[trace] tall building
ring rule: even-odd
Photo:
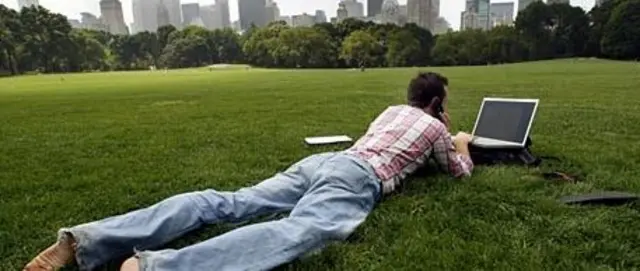
[[[230,12],[229,4],[228,0],[216,0],[216,8],[220,17],[221,25],[223,28],[227,28],[233,26],[231,25]]]
[[[180,28],[182,24],[182,14],[181,9],[180,0],[159,0],[160,5],[163,5],[162,12],[166,12],[168,16],[168,23],[164,23],[159,25],[160,26],[168,25],[169,24],[175,26],[176,28]]]
[[[25,7],[35,6],[39,6],[39,1],[37,0],[18,0],[18,5],[20,9],[21,9]]]
[[[518,5],[518,12],[522,11],[523,10],[527,7],[532,3],[536,1],[541,1],[539,0],[519,0]]]
[[[451,28],[451,26],[448,21],[444,18],[443,17],[439,17],[436,21],[435,29],[433,30],[433,34],[435,35],[447,33]]]
[[[277,4],[277,3],[272,0],[267,0],[265,8],[265,17],[266,23],[270,23],[276,21],[280,18],[280,10]]]
[[[81,18],[81,27],[87,29],[99,31],[103,31],[108,32],[109,30],[108,26],[101,21],[98,17],[91,13],[85,12],[81,13],[80,12]]]
[[[216,4],[204,6],[200,7],[200,18],[204,27],[212,30],[215,29],[227,28],[232,27],[231,23],[229,19],[229,8],[227,0],[217,0]]]
[[[168,7],[161,3],[160,3],[156,6],[156,10],[157,22],[157,27],[155,28],[159,28],[164,26],[171,25],[171,19]]]
[[[433,31],[435,27],[439,14],[440,0],[407,0],[408,22],[414,23],[423,28]]]
[[[101,19],[108,27],[110,33],[115,34],[129,34],[128,28],[125,23],[123,13],[121,2],[118,0],[101,0],[100,3],[101,15]]]
[[[215,29],[220,28],[222,27],[220,18],[219,17],[219,13],[216,5],[207,5],[205,6],[201,6],[200,9],[200,17],[205,28],[212,30]]]
[[[172,25],[177,28],[181,28],[183,24],[180,0],[132,0],[132,8],[134,24],[134,28],[131,32],[135,33],[145,31],[156,32],[158,28],[168,25]],[[187,3],[187,15],[192,14],[197,7]],[[188,20],[193,20],[193,18],[189,16]]]
[[[327,21],[326,13],[322,10],[316,10],[315,15],[315,23],[319,24],[320,23],[326,23]]]
[[[259,27],[262,27],[266,25],[266,20],[265,16],[266,14],[265,10],[266,4],[266,0],[238,0],[239,14],[239,18],[242,30],[247,30],[253,24]]]
[[[300,15],[293,15],[292,18],[292,26],[294,27],[311,26],[315,24],[315,16],[310,15],[306,13],[304,13]]]
[[[292,17],[290,16],[280,16],[278,19],[278,21],[284,21],[287,25],[291,26],[292,24]]]
[[[465,10],[462,15],[462,22],[461,29],[480,29],[487,30],[491,29],[492,24],[491,21],[491,6],[489,0],[467,0]]]
[[[570,4],[570,0],[547,0],[547,4],[562,4],[562,3],[566,4]]]
[[[380,23],[399,24],[401,14],[400,13],[400,6],[397,0],[384,0],[384,1],[381,13],[377,16]]]
[[[348,18],[349,17],[348,12],[344,4],[345,3],[339,3],[339,6],[337,12],[337,22],[340,22]]]
[[[160,5],[158,0],[132,0],[132,7],[134,23],[134,29],[131,29],[133,33],[143,32],[144,31],[155,32],[159,27],[159,20],[164,21],[168,21],[167,14],[169,12],[165,12],[163,6]],[[162,15],[163,18],[158,18]]]
[[[382,12],[382,8],[384,0],[368,0],[367,3],[367,17],[374,17],[381,14]]]
[[[505,2],[503,3],[492,3],[490,8],[491,12],[492,26],[503,25],[509,25],[513,24],[514,20],[515,5],[514,2]]]
[[[196,22],[200,19],[200,7],[198,3],[191,3],[187,4],[182,4],[182,11],[183,25],[186,26],[190,25]]]
[[[365,17],[364,12],[364,5],[356,0],[340,0],[342,1],[339,3],[339,7],[341,4],[345,8],[347,13],[347,17],[352,18],[363,18]]]

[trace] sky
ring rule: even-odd
[[[293,15],[305,12],[312,14],[318,9],[324,10],[328,18],[336,16],[336,12],[339,0],[275,0],[278,4],[282,15]],[[90,12],[96,15],[100,15],[99,4],[99,0],[40,0],[40,5],[54,12],[63,14],[72,19],[80,19],[80,12]],[[441,0],[441,16],[445,17],[451,25],[453,29],[458,29],[460,24],[460,12],[464,10],[465,0]],[[119,0],[122,2],[124,15],[127,24],[130,25],[133,20],[131,0]],[[579,6],[586,10],[590,10],[595,3],[595,0],[571,0],[571,4],[575,6]],[[238,19],[238,7],[237,0],[229,0],[230,5],[231,19],[233,21]],[[202,5],[213,4],[216,0],[182,0],[182,3],[199,3]],[[11,8],[18,8],[17,0],[0,0],[0,3]],[[492,2],[517,2],[517,0],[492,0]],[[407,0],[397,0],[401,5],[406,4]],[[366,0],[357,0],[364,3],[366,12]]]

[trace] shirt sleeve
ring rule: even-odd
[[[436,132],[435,140],[433,140],[433,156],[440,168],[456,178],[467,176],[471,176],[474,165],[470,157],[457,153],[451,137],[450,133],[446,131],[446,128],[441,128],[437,134]]]

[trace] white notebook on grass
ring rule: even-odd
[[[322,145],[333,144],[342,143],[353,142],[352,138],[349,137],[345,135],[339,135],[337,136],[327,136],[313,137],[309,137],[305,138],[305,143],[309,144],[310,145]]]

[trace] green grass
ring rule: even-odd
[[[254,184],[308,155],[347,147],[339,146],[312,148],[303,145],[304,136],[331,134],[362,135],[370,121],[388,105],[404,102],[406,83],[419,69],[370,70],[364,73],[340,70],[327,71],[229,70],[212,71],[198,70],[34,76],[0,79],[0,260],[0,270],[18,270],[34,255],[53,241],[57,229],[144,207],[174,194],[209,188],[231,190]],[[285,270],[591,270],[632,269],[640,267],[640,210],[637,206],[615,207],[569,207],[556,202],[561,196],[601,190],[640,191],[640,68],[639,64],[593,60],[566,60],[490,67],[433,68],[451,79],[450,107],[454,130],[471,130],[482,96],[541,98],[542,103],[532,132],[535,153],[562,157],[561,169],[582,174],[586,180],[578,184],[548,182],[536,176],[534,168],[479,167],[472,178],[460,182],[439,174],[411,178],[403,193],[387,198],[347,243],[332,245],[322,252],[281,268]],[[179,247],[210,238],[232,227],[218,225],[196,233],[170,246]]]

